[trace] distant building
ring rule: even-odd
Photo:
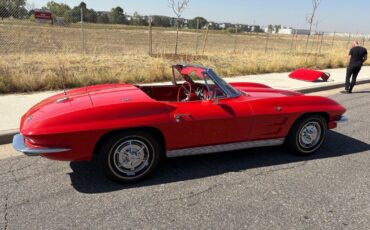
[[[282,28],[277,32],[280,34],[285,34],[289,35],[293,34],[304,35],[309,35],[310,33],[310,31],[306,29],[297,29],[284,27]]]

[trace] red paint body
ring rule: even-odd
[[[214,100],[202,101],[179,102],[175,101],[179,86],[136,86],[125,84],[100,85],[75,89],[68,92],[68,100],[57,103],[57,99],[65,98],[64,94],[58,94],[46,99],[33,107],[22,117],[20,130],[25,137],[27,146],[52,147],[60,147],[72,149],[69,152],[46,154],[42,156],[55,160],[78,161],[91,160],[98,141],[111,132],[128,129],[145,128],[155,129],[163,135],[165,143],[165,149],[170,150],[252,140],[260,140],[286,137],[291,127],[298,118],[307,113],[321,113],[328,117],[328,128],[335,128],[337,119],[345,112],[345,108],[329,98],[314,96],[307,96],[294,92],[273,89],[264,85],[252,83],[233,83],[232,86],[246,93],[236,98],[219,99],[216,104]],[[175,114],[189,114],[183,118],[181,122],[176,122]]]
[[[327,81],[330,77],[331,76],[327,73],[315,70],[309,69],[297,69],[289,75],[289,77],[295,79],[305,81],[313,82],[317,81],[321,78],[323,81]]]

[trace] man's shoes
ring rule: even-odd
[[[343,94],[348,94],[352,93],[348,90],[345,90],[340,92]]]

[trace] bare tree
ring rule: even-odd
[[[177,18],[176,19],[176,38],[175,51],[175,55],[177,55],[178,46],[179,30],[179,22],[182,14],[188,6],[190,0],[169,0],[169,7],[172,8],[173,11]]]
[[[309,33],[307,37],[306,46],[306,52],[307,52],[309,40],[310,36],[312,32],[313,26],[315,21],[315,17],[317,12],[317,10],[322,0],[312,0],[312,13],[308,16],[306,20],[309,25]]]

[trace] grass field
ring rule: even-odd
[[[169,29],[153,28],[153,56],[148,56],[149,44],[149,35],[148,28],[144,27],[93,25],[84,25],[83,34],[79,24],[72,25],[68,27],[61,27],[22,22],[4,21],[0,23],[0,50],[1,54],[0,67],[0,93],[25,92],[58,89],[62,89],[62,77],[66,79],[68,87],[76,87],[100,83],[124,82],[137,83],[152,82],[168,80],[171,76],[170,65],[177,63],[195,63],[212,67],[222,76],[233,76],[251,74],[288,71],[301,67],[320,68],[329,68],[344,67],[349,46],[349,39],[337,37],[324,36],[322,42],[320,37],[311,37],[308,52],[305,52],[306,36],[291,36],[256,34],[240,34],[236,36],[222,32],[206,31],[197,32],[190,30],[182,30],[180,35],[179,56],[170,55],[174,52],[175,31]]]

